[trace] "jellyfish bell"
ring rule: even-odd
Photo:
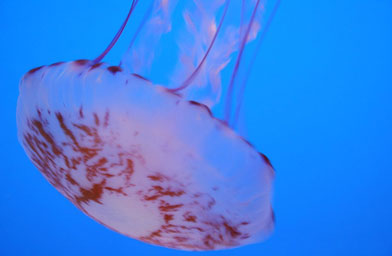
[[[261,241],[272,231],[274,223],[270,199],[274,173],[268,158],[255,150],[253,146],[235,132],[228,123],[215,117],[207,105],[188,99],[181,91],[191,85],[190,81],[170,90],[120,66],[112,66],[99,62],[102,56],[92,61],[86,60],[58,63],[33,69],[24,75],[20,83],[20,92],[17,105],[18,137],[29,158],[51,184],[83,212],[105,226],[124,235],[149,243],[171,248],[187,250],[212,250],[236,247]],[[197,68],[189,77],[203,75]],[[169,1],[162,1],[159,10],[168,10],[162,7]],[[138,1],[133,1],[128,18]],[[116,40],[124,27],[125,21]]]
[[[104,66],[82,73],[87,67],[74,62],[51,67],[44,67],[31,74],[27,74],[22,81],[18,107],[18,119],[19,135],[27,153],[33,162],[49,181],[54,186],[85,213],[110,228],[131,237],[155,244],[176,248],[201,250],[225,248],[258,241],[260,235],[272,228],[272,213],[269,200],[273,173],[270,165],[257,151],[227,126],[212,116],[206,107],[183,99],[138,77],[112,71]],[[109,83],[111,90],[106,90]],[[54,78],[58,81],[53,85]]]

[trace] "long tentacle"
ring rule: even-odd
[[[157,55],[159,55],[159,48],[162,37],[166,34],[170,33],[172,28],[172,16],[173,12],[176,7],[178,0],[151,0],[149,3],[150,5],[144,15],[140,24],[137,29],[135,34],[130,43],[128,49],[121,59],[121,66],[128,71],[147,76],[152,75],[147,73],[149,73],[152,66],[157,60]]]
[[[133,37],[132,38],[126,53],[127,54],[131,51],[132,47],[134,44],[138,36],[143,28],[146,24],[148,20],[148,19],[151,15],[153,10],[154,5],[154,1],[152,1],[152,2],[144,15],[142,19],[142,21],[139,25]],[[120,63],[120,67],[122,64],[122,60]]]
[[[121,35],[132,13],[138,2],[138,0],[133,0],[132,3],[131,7],[126,18],[118,31],[112,40],[107,47],[97,58],[92,61],[92,64],[95,64],[101,61],[112,48],[116,43]]]
[[[243,97],[248,79],[250,75],[250,74],[258,53],[271,24],[275,16],[280,5],[281,0],[277,0],[271,13],[265,25],[263,30],[257,43],[256,49],[253,55],[248,69],[245,75],[244,80],[241,85],[238,98],[238,102],[236,108],[234,116],[233,125],[234,127],[237,123],[239,118],[239,115],[243,100]]]
[[[227,12],[229,6],[230,0],[227,0],[226,3],[220,22],[211,42],[205,54],[200,62],[196,68],[192,73],[180,86],[176,88],[170,89],[170,91],[175,92],[177,92],[184,89],[190,85],[199,72],[201,68],[205,62],[213,46],[220,31]]]
[[[228,89],[228,92],[226,100],[225,109],[225,117],[224,119],[227,124],[230,124],[230,114],[232,98],[233,90],[234,83],[238,72],[245,46],[256,15],[257,10],[261,0],[257,0],[257,1],[253,10],[252,16],[241,43],[239,52],[233,72],[231,78]]]

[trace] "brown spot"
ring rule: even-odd
[[[93,187],[89,189],[81,188],[80,189],[82,196],[76,197],[75,199],[78,205],[79,205],[82,203],[87,203],[90,201],[94,201],[99,204],[103,204],[98,200],[101,199],[103,193],[103,189],[106,182],[106,180],[104,180],[99,184],[93,184]]]
[[[110,115],[108,111],[106,111],[104,118],[104,122],[103,126],[106,127],[108,126],[109,121],[109,117]]]
[[[99,126],[100,122],[97,114],[95,113],[93,114],[94,118],[94,121],[96,126]]]
[[[132,73],[132,75],[140,79],[145,80],[145,81],[149,82],[151,81],[146,78],[138,74],[134,73]]]
[[[101,63],[97,63],[91,66],[90,69],[91,70],[95,69],[101,66],[102,65],[103,65],[102,61]]]
[[[73,142],[77,148],[80,148],[79,144],[72,132],[65,124],[64,118],[61,113],[57,112],[56,114],[56,118],[57,118],[60,125],[65,135],[67,135]]]
[[[83,107],[81,106],[79,110],[79,114],[80,118],[84,118]]]
[[[164,178],[161,174],[157,174],[155,175],[147,176],[148,178],[154,181],[158,181],[162,182]]]
[[[155,194],[148,196],[146,195],[144,198],[144,200],[148,201],[152,201],[156,200],[161,197],[166,196],[174,197],[176,196],[180,196],[185,192],[183,191],[178,191],[178,192],[167,190],[163,190],[163,188],[159,186],[153,186],[153,188],[149,190],[155,192]]]
[[[226,222],[223,223],[223,224],[226,230],[230,235],[231,236],[234,238],[240,236],[238,235],[242,235],[241,234],[235,227],[231,226]]]
[[[171,214],[165,214],[164,217],[165,222],[167,223],[172,220],[173,220],[173,215]]]
[[[155,185],[157,186],[152,186],[152,187],[149,191],[149,192],[153,192],[153,195],[146,195],[143,200],[152,201],[164,196],[174,197],[178,197],[184,194],[185,192],[182,190],[177,191],[173,191],[169,188],[164,189],[163,187],[159,186]]]
[[[130,177],[134,172],[134,165],[132,160],[131,159],[127,159],[127,166],[124,172],[128,174]]]
[[[104,157],[100,158],[99,161],[94,165],[98,166],[101,166],[107,163],[109,161]]]
[[[176,241],[182,243],[180,242],[184,242],[190,239],[186,237],[175,236],[173,237]]]
[[[80,146],[78,141],[75,136],[72,132],[66,125],[63,117],[61,113],[57,112],[56,115],[57,118],[61,128],[66,136],[72,141],[74,148],[75,146],[74,151],[82,153],[84,157],[84,161],[87,161],[93,157],[97,154],[97,150],[95,149],[84,147],[82,147]]]
[[[186,212],[183,217],[184,217],[185,221],[190,222],[191,222],[195,223],[197,219],[197,217],[193,215],[192,216],[190,212]]]
[[[201,103],[194,101],[187,101],[192,105],[193,105],[201,107],[205,109],[206,109],[210,116],[214,116],[213,115],[209,107]]]
[[[115,73],[120,72],[122,71],[121,67],[117,66],[111,66],[106,69],[112,73],[113,74],[117,74]]]
[[[120,186],[120,188],[105,187],[104,189],[105,189],[111,192],[115,192],[119,194],[121,194],[125,196],[127,195]]]
[[[91,61],[84,59],[79,59],[81,60],[77,60],[73,62],[74,64],[82,66],[86,65],[86,64]]]
[[[171,224],[165,224],[167,225],[162,225],[161,227],[165,233],[178,233],[182,232],[180,230],[181,226],[179,226]]]
[[[179,204],[171,205],[167,203],[165,203],[159,207],[160,210],[164,212],[176,211],[183,206],[183,204]]]
[[[62,64],[65,62],[58,62],[51,64],[50,67],[57,66]]]
[[[196,216],[188,216],[185,220],[185,221],[192,222],[196,222]]]
[[[207,235],[203,238],[203,242],[205,246],[209,249],[213,249],[215,245],[217,242],[213,239],[211,235],[207,234],[209,235]]]
[[[37,128],[39,133],[51,146],[52,147],[52,151],[55,155],[59,155],[61,153],[60,149],[59,149],[54,141],[53,137],[48,133],[47,133],[43,127],[42,123],[41,122],[37,120],[33,120],[32,124]]]
[[[34,73],[44,67],[45,66],[42,66],[34,68],[29,71],[28,70],[28,74],[30,74],[30,75]]]
[[[261,156],[267,165],[269,165],[272,169],[273,167],[268,157],[262,153],[260,153]]]
[[[69,182],[73,185],[79,185],[72,177],[68,172],[66,175],[66,180]]]
[[[161,232],[163,231],[160,230],[159,230],[152,232],[150,235],[150,237],[156,237],[154,236],[161,237]]]
[[[85,125],[81,125],[73,124],[73,126],[79,129],[84,132],[89,136],[94,136],[94,134],[91,129],[91,128]]]

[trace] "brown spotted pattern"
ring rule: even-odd
[[[100,120],[98,116],[94,115],[96,127],[91,127],[86,125],[82,122],[69,124],[59,112],[53,114],[48,111],[45,115],[54,115],[54,118],[65,137],[64,142],[60,143],[58,141],[47,128],[48,122],[41,111],[37,109],[37,117],[28,121],[28,126],[29,130],[24,134],[24,145],[31,159],[35,165],[43,174],[47,178],[50,183],[81,209],[84,210],[83,205],[92,201],[100,203],[100,199],[104,191],[126,195],[123,191],[124,188],[133,186],[131,179],[134,172],[132,154],[120,150],[116,158],[112,158],[110,162],[103,153],[104,144],[98,133],[98,128],[100,124]],[[86,181],[91,186],[81,186],[73,177],[82,166],[86,173]],[[109,182],[111,178],[119,177],[124,180],[124,187],[110,187]],[[105,130],[105,125],[109,116],[108,111],[103,118],[104,123],[101,128]],[[79,113],[81,119],[85,118],[81,107]]]
[[[164,223],[157,229],[146,236],[139,237],[140,240],[150,243],[172,248],[181,248],[191,250],[212,250],[217,248],[232,247],[239,246],[241,240],[249,238],[249,234],[241,232],[238,228],[248,225],[250,222],[242,222],[234,224],[221,215],[214,215],[209,217],[203,216],[202,212],[209,212],[217,202],[209,195],[205,193],[196,193],[188,196],[192,198],[191,202],[181,203],[181,196],[187,193],[185,188],[178,184],[173,184],[170,178],[158,173],[147,177],[155,183],[154,184],[143,199],[147,201],[158,201],[159,207]],[[200,237],[200,241],[193,241],[192,238],[195,233]],[[176,220],[181,220],[181,224],[176,223]],[[167,202],[174,197],[177,199]],[[174,190],[171,187],[181,188]],[[168,241],[167,237],[171,237]]]
[[[102,204],[102,198],[104,194],[121,197],[126,197],[131,193],[138,196],[141,203],[155,206],[161,219],[161,226],[145,235],[134,238],[150,243],[167,247],[191,250],[213,250],[213,249],[239,246],[242,240],[249,238],[249,234],[240,230],[242,226],[248,225],[249,221],[234,223],[221,214],[207,214],[216,204],[215,200],[210,194],[190,191],[180,182],[158,171],[151,173],[144,178],[150,182],[147,187],[143,184],[134,184],[133,177],[138,170],[134,166],[135,161],[144,162],[143,157],[136,152],[129,151],[117,145],[116,155],[107,156],[105,151],[108,141],[115,141],[115,138],[104,138],[100,135],[110,128],[110,112],[99,115],[97,113],[87,114],[81,106],[72,122],[66,116],[59,112],[42,111],[38,109],[35,117],[28,120],[28,129],[24,134],[24,145],[28,154],[35,165],[49,181],[56,188],[86,214],[91,215],[88,207],[90,203]],[[97,221],[115,230],[102,220],[93,217]],[[116,230],[132,237],[132,234],[120,230]],[[54,137],[54,129],[59,129]],[[111,181],[121,179],[120,183]],[[82,172],[84,179],[79,179]]]
[[[87,107],[80,106],[76,111],[56,111],[38,108],[35,112],[26,117],[26,123],[23,127],[21,140],[27,153],[32,161],[52,185],[84,212],[98,222],[125,235],[153,244],[173,248],[191,250],[211,250],[235,247],[254,242],[251,235],[258,234],[263,229],[258,222],[256,226],[251,227],[257,220],[253,222],[245,217],[226,213],[231,202],[224,202],[224,208],[215,199],[222,187],[213,185],[209,188],[194,186],[182,177],[171,176],[157,167],[152,170],[147,167],[151,156],[145,156],[140,148],[128,145],[121,140],[121,136],[140,136],[144,131],[131,129],[120,135],[116,133],[119,124],[113,125],[110,111],[92,111]],[[110,220],[125,217],[116,215],[122,208],[131,209],[145,207],[145,215],[141,214],[130,215],[131,223],[151,223],[155,223],[145,228],[143,235],[133,232],[132,225],[125,230],[122,225],[114,225]],[[123,71],[120,67],[114,66],[107,67],[104,63],[93,64],[88,59],[71,62],[78,72],[86,70],[103,69],[112,77],[120,76]],[[215,118],[208,107],[195,101],[188,101],[189,104],[209,113],[210,117],[223,127],[228,124]],[[266,156],[260,153],[261,159],[272,169],[271,163]],[[42,67],[30,70],[27,76],[35,76]],[[110,212],[106,217],[95,213],[97,209]],[[180,103],[180,96],[167,89],[167,93],[176,96],[176,104]],[[121,198],[121,204],[109,204]],[[131,74],[139,79],[147,80],[137,74]],[[54,63],[51,67],[62,65],[62,63]],[[244,142],[253,148],[251,144],[245,140]],[[193,173],[189,169],[185,173]],[[128,85],[128,78],[124,83]]]

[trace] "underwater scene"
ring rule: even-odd
[[[72,0],[65,2],[41,0],[36,1],[4,0],[0,3],[0,26],[4,39],[0,40],[3,118],[0,135],[1,221],[0,228],[0,255],[288,255],[392,255],[392,149],[392,46],[392,1],[297,2],[280,0],[147,0],[96,1]]]

